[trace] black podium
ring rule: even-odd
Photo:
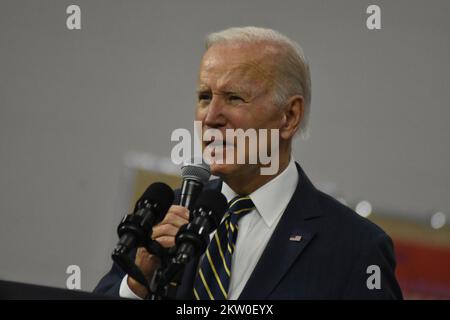
[[[18,282],[4,281],[0,280],[0,299],[5,300],[110,300],[121,299],[117,297],[106,296],[83,291],[62,289],[52,287],[28,284]]]

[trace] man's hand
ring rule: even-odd
[[[175,236],[181,226],[189,222],[189,212],[187,208],[176,205],[172,205],[161,223],[153,227],[152,239],[158,241],[163,247],[168,248],[175,246]],[[136,253],[135,263],[139,268],[147,279],[149,281],[151,280],[155,271],[160,265],[161,261],[158,257],[148,252],[144,247],[139,247]],[[137,295],[143,299],[148,293],[144,286],[129,276],[127,283],[130,289]]]

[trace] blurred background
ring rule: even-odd
[[[450,66],[450,2],[434,0],[363,1],[359,0],[227,1],[50,1],[0,0],[0,279],[62,287],[66,286],[67,266],[78,265],[81,270],[81,290],[92,290],[111,265],[110,253],[117,240],[116,228],[122,217],[149,183],[159,179],[178,187],[180,169],[170,161],[172,131],[177,128],[193,129],[197,72],[206,34],[229,27],[251,25],[274,28],[301,44],[309,60],[312,74],[312,100],[309,138],[295,140],[294,156],[317,187],[335,197],[385,229],[393,237],[398,263],[397,274],[406,299],[450,299],[450,149]],[[71,3],[81,7],[81,30],[68,30],[66,9]],[[368,30],[366,8],[372,4],[381,7],[381,30]]]

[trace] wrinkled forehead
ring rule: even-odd
[[[257,85],[260,86],[271,86],[275,77],[274,70],[270,52],[265,48],[260,45],[213,45],[204,55],[201,62],[199,77],[199,86],[213,86],[219,89],[232,86],[236,87],[245,87]]]

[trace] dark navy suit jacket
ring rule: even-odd
[[[402,299],[402,294],[395,276],[395,259],[392,241],[386,233],[373,223],[357,214],[352,210],[329,196],[316,189],[298,164],[299,181],[297,187],[288,205],[262,255],[238,299]],[[93,292],[118,296],[121,281],[125,274],[117,265],[113,264],[112,269],[101,280]],[[198,260],[189,262],[186,268],[176,295],[180,299],[193,299],[192,287]],[[212,180],[204,188],[214,188],[221,190],[221,180]],[[380,275],[380,289],[373,288],[374,276]],[[367,268],[372,265],[379,266],[379,273]],[[301,236],[301,241],[293,241],[289,239],[296,235]]]

